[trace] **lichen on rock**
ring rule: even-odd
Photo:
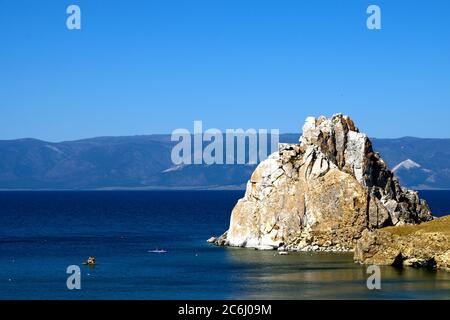
[[[403,188],[378,153],[374,152],[369,138],[358,130],[353,121],[347,116],[336,114],[331,117],[307,118],[303,128],[303,133],[298,144],[280,144],[278,151],[259,164],[248,182],[244,198],[239,200],[232,212],[229,229],[223,236],[217,239],[216,244],[264,249],[276,249],[302,251],[352,251],[365,230],[374,230],[388,226],[419,223],[433,219],[426,202],[420,199],[417,192]]]

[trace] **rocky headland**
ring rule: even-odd
[[[265,250],[298,251],[328,251],[339,252],[359,250],[366,253],[356,260],[360,262],[369,262],[366,258],[373,253],[368,247],[375,249],[370,240],[379,229],[391,226],[413,225],[434,220],[426,202],[420,199],[417,192],[402,187],[397,179],[387,166],[378,153],[374,152],[371,141],[366,134],[361,133],[350,118],[341,114],[336,114],[331,117],[307,118],[303,128],[303,133],[298,144],[280,144],[279,151],[273,154],[256,168],[247,184],[244,198],[239,200],[232,212],[229,229],[220,238],[213,238],[208,241],[220,245],[254,248]],[[358,246],[359,241],[364,241],[367,247],[363,247],[362,243]]]

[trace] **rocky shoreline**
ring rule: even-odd
[[[450,215],[417,225],[406,225],[402,226],[388,227],[373,231],[365,230],[353,249],[336,246],[320,246],[316,244],[306,246],[299,250],[294,246],[284,246],[277,248],[272,247],[254,248],[258,250],[277,250],[281,252],[354,252],[354,261],[359,264],[393,266],[395,267],[406,266],[420,268],[438,269],[450,272]],[[211,238],[207,242],[220,246],[226,246],[226,234],[225,237]]]
[[[350,118],[337,113],[331,117],[307,118],[298,144],[279,144],[279,151],[273,154],[256,168],[247,184],[245,196],[239,200],[232,212],[229,229],[220,237],[208,239],[208,242],[222,246],[231,246],[253,248],[261,250],[346,252],[366,252],[368,248],[363,247],[362,243],[369,243],[369,235],[389,226],[414,225],[434,220],[425,200],[420,199],[417,192],[403,188],[377,152],[373,150],[371,142],[365,134],[361,133]],[[362,255],[360,260],[355,257],[356,261],[365,262],[371,260]],[[371,249],[375,246],[367,244]]]

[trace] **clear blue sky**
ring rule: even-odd
[[[178,127],[192,130],[193,120],[203,120],[205,128],[278,128],[283,132],[299,132],[305,116],[342,112],[351,115],[362,130],[375,137],[417,136],[422,137],[450,137],[450,1],[384,1],[336,0],[332,1],[270,0],[145,0],[140,1],[58,0],[0,0],[0,139],[31,137],[53,141],[108,135],[127,135],[171,132]],[[382,31],[369,31],[366,27],[366,9],[369,4],[378,4],[382,10]],[[66,27],[66,7],[77,3],[82,9],[82,31],[69,31]]]

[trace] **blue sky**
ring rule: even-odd
[[[132,1],[0,0],[0,139],[31,137],[53,141],[69,140],[96,136],[168,133],[177,128],[192,128],[194,120],[203,120],[205,128],[278,128],[283,132],[298,132],[306,116],[343,112],[353,117],[362,131],[374,137],[392,137],[409,136],[450,138],[450,1],[383,1],[337,0],[333,1],[267,0],[162,0]],[[378,4],[382,11],[382,30],[372,32],[366,28],[366,9],[369,4]],[[82,31],[69,31],[66,27],[66,7],[78,3],[82,12]]]

